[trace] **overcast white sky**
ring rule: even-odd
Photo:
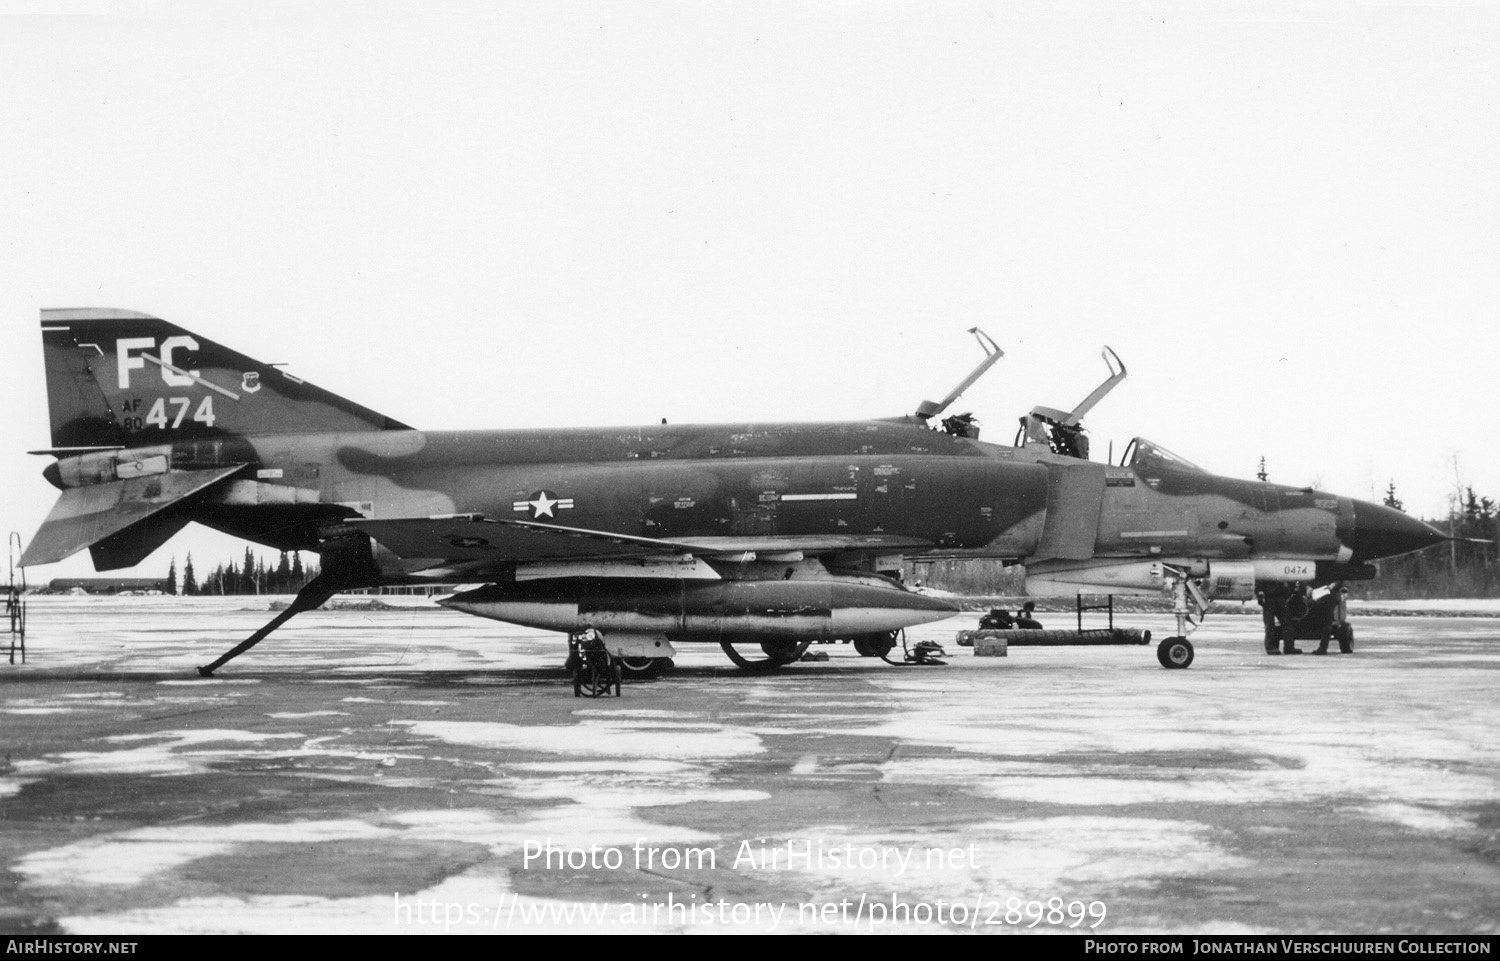
[[[1456,478],[1499,499],[1500,5],[1485,3],[493,3],[0,3],[0,398],[0,527],[30,537],[56,497],[25,450],[49,445],[37,318],[40,307],[109,306],[152,312],[421,428],[459,428],[857,418],[902,414],[942,395],[982,357],[966,328],[981,325],[1008,355],[963,401],[1003,443],[1032,404],[1071,407],[1106,374],[1098,350],[1112,344],[1132,375],[1088,420],[1097,460],[1141,433],[1217,472],[1251,477],[1263,455],[1272,479],[1377,500],[1392,479],[1413,514],[1442,515]],[[160,575],[172,554],[217,562],[243,548],[184,533],[142,569]],[[86,556],[31,572],[32,580],[91,572]]]

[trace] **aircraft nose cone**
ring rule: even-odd
[[[1353,500],[1354,518],[1353,530],[1343,538],[1346,544],[1354,553],[1352,560],[1356,563],[1401,555],[1423,549],[1447,541],[1447,536],[1423,522],[1392,508],[1358,500]]]

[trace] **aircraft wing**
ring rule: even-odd
[[[439,559],[459,561],[512,561],[635,558],[657,555],[678,555],[693,551],[692,547],[678,542],[569,527],[473,515],[452,515],[421,518],[353,519],[348,523],[362,530],[399,557],[407,559]]]
[[[468,514],[418,518],[352,519],[348,523],[366,532],[383,546],[404,559],[434,559],[457,562],[623,559],[662,556],[734,554],[748,552],[798,552],[816,554],[838,551],[868,551],[906,549],[932,546],[928,541],[892,535],[846,535],[654,538],[564,526]]]

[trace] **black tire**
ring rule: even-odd
[[[618,658],[621,677],[627,680],[648,680],[656,678],[674,665],[670,658],[632,657]]]
[[[892,632],[886,633],[859,635],[853,638],[853,644],[857,653],[864,657],[884,658],[896,647],[897,635]]]
[[[760,642],[760,647],[767,657],[783,664],[789,664],[799,660],[813,642],[809,639],[800,641],[796,640],[769,640]]]
[[[1169,669],[1185,669],[1191,664],[1194,658],[1194,650],[1192,645],[1185,637],[1175,636],[1166,639],[1159,644],[1157,651],[1158,660],[1162,667]]]

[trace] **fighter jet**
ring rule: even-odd
[[[887,657],[903,629],[952,616],[957,606],[902,583],[906,559],[991,557],[1025,565],[1030,593],[1171,593],[1179,631],[1157,649],[1164,667],[1186,667],[1193,655],[1186,635],[1212,599],[1262,597],[1272,604],[1373,574],[1372,561],[1425,548],[1445,535],[1390,508],[1314,490],[1218,477],[1139,437],[1118,466],[1090,461],[1080,418],[1126,374],[1110,351],[1110,378],[1071,412],[1035,407],[1012,446],[983,442],[972,415],[939,416],[1004,354],[976,328],[986,358],[941,403],[925,402],[909,415],[855,422],[645,426],[563,430],[421,431],[151,315],[115,309],[42,310],[51,436],[46,477],[62,494],[21,558],[24,567],[53,563],[87,548],[98,571],[135,566],[191,521],[282,551],[318,551],[322,570],[272,622],[199,672],[209,674],[300,612],[318,607],[337,591],[393,585],[482,584],[442,600],[450,609],[561,633],[598,629],[631,677],[659,674],[682,643],[715,642],[740,667],[763,670],[796,661],[815,640],[848,639],[865,656]]]

